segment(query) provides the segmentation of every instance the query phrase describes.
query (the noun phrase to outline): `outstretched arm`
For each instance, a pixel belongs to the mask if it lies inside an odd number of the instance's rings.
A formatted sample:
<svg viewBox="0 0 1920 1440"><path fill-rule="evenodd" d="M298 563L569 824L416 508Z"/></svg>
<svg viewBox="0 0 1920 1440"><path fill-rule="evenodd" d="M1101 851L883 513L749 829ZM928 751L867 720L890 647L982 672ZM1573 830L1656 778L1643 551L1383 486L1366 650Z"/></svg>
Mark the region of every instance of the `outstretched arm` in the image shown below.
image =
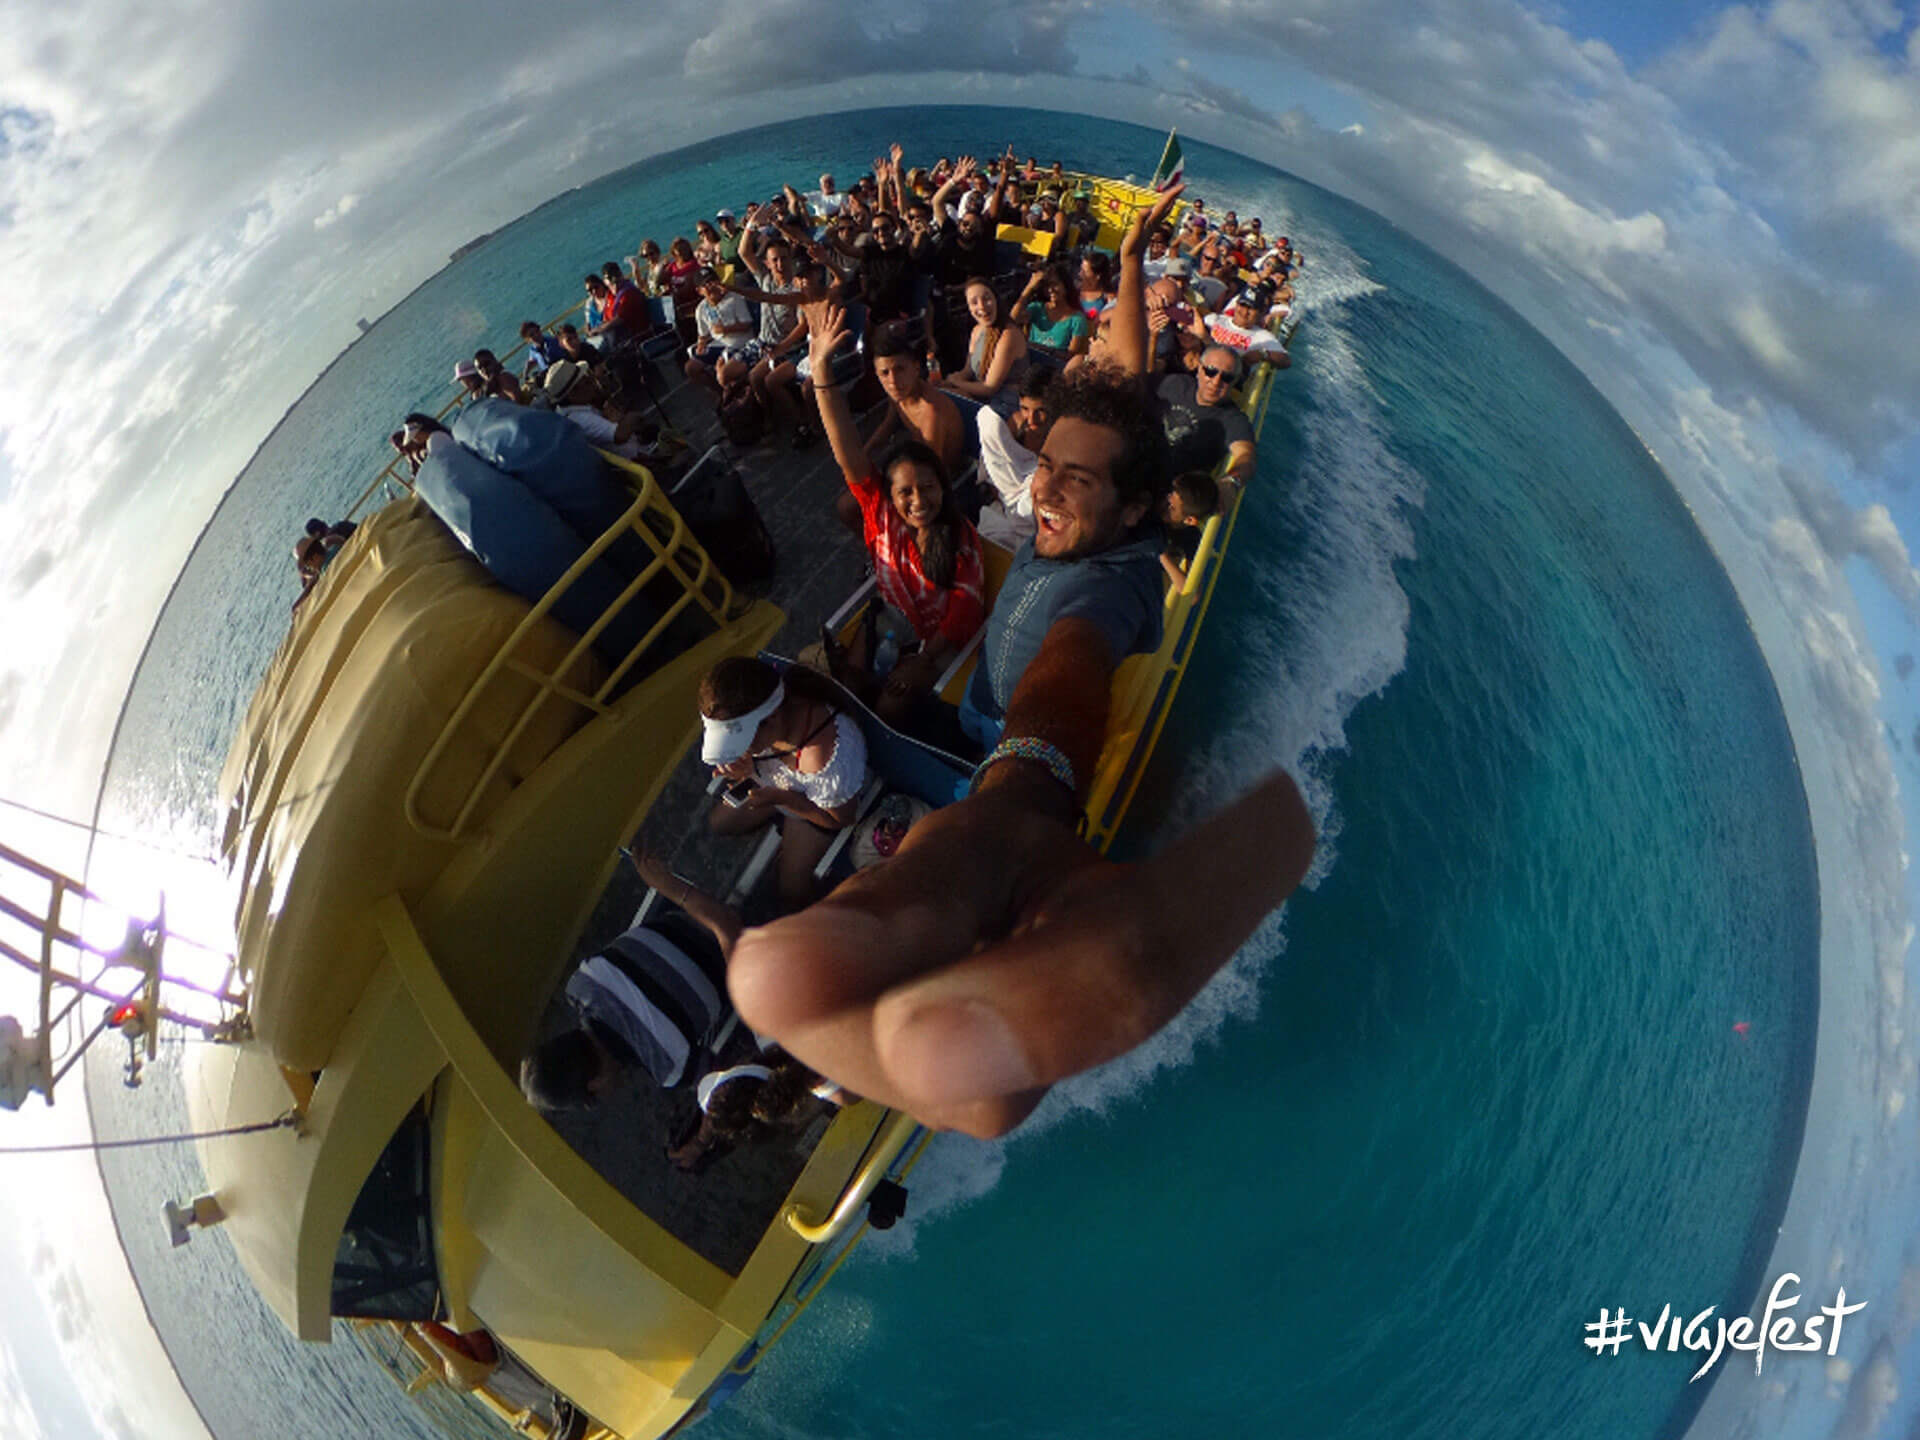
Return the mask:
<svg viewBox="0 0 1920 1440"><path fill-rule="evenodd" d="M804 307L809 326L810 377L823 428L836 461L849 488L864 486L872 473L844 390L834 384L832 377L832 359L837 348L849 334L844 309L830 302L822 302Z"/></svg>
<svg viewBox="0 0 1920 1440"><path fill-rule="evenodd" d="M731 957L735 943L743 928L739 913L732 907L708 895L675 873L661 860L648 851L628 852L634 868L645 882L665 898L673 902L714 935L724 957Z"/></svg>
<svg viewBox="0 0 1920 1440"><path fill-rule="evenodd" d="M896 142L891 145L889 155L890 178L894 201L895 213L904 220L907 203L904 179L903 157L904 153L902 146Z"/></svg>
<svg viewBox="0 0 1920 1440"><path fill-rule="evenodd" d="M936 224L947 216L946 203L955 189L966 182L977 169L977 164L973 157L963 155L948 178L936 191L930 205Z"/></svg>
<svg viewBox="0 0 1920 1440"><path fill-rule="evenodd" d="M1074 823L1101 741L1114 657L1093 622L1070 619L1055 623L1012 699L1006 734L1048 741L1068 756L1080 787L1072 794L1038 761L1006 758L988 770L977 792L921 821L892 860L856 875L807 911L741 936L730 972L730 989L744 1020L810 1065L858 1092L938 1126L991 1137L1017 1126L1053 1083L1132 1050L1174 1017L1305 875L1314 847L1314 825L1292 780L1278 771L1154 858L1134 866L1105 863L1074 836Z"/></svg>
<svg viewBox="0 0 1920 1440"><path fill-rule="evenodd" d="M1121 371L1131 375L1145 375L1150 367L1152 349L1145 307L1144 257L1147 238L1172 210L1184 189L1184 182L1167 190L1149 210L1138 211L1119 245L1119 278L1108 343L1109 349Z"/></svg>
<svg viewBox="0 0 1920 1440"><path fill-rule="evenodd" d="M984 214L988 223L997 225L1002 211L1004 198L1008 190L1011 179L1011 162L1003 161L992 193L986 205Z"/></svg>
<svg viewBox="0 0 1920 1440"><path fill-rule="evenodd" d="M742 236L738 251L742 266L749 274L757 276L761 273L762 268L759 262L761 247L757 222L761 208L756 204L749 207L742 223Z"/></svg>

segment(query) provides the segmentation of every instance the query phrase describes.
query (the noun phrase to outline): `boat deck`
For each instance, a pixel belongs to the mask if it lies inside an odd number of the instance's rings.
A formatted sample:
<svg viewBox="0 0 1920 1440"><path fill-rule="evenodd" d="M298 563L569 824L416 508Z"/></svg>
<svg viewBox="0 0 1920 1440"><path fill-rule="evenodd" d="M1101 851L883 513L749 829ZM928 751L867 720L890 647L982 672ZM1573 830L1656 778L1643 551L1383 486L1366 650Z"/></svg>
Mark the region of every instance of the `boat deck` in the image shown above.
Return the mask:
<svg viewBox="0 0 1920 1440"><path fill-rule="evenodd" d="M737 1273L767 1229L831 1116L831 1108L820 1103L797 1131L763 1138L723 1155L699 1176L685 1175L664 1159L669 1139L694 1114L692 1091L661 1093L642 1080L625 1086L590 1110L553 1115L554 1127L629 1199L683 1242L729 1273ZM835 517L834 504L844 485L826 442L796 453L777 443L743 451L725 443L715 416L712 393L685 381L669 365L656 397L669 422L691 439L690 462L718 443L744 481L776 545L776 571L770 582L752 589L780 606L789 618L770 648L790 657L816 638L819 626L859 586L866 572L865 548ZM710 770L690 751L653 807L641 834L647 847L696 885L725 897L760 837L716 837L708 828ZM576 953L583 960L629 926L647 887L623 866L598 904ZM752 1038L740 1030L728 1046L728 1056L744 1060ZM556 995L546 1018L551 1028L563 1023L564 1002ZM749 919L765 919L764 900L746 906ZM879 418L875 408L862 416L869 426ZM642 409L658 422L650 404Z"/></svg>

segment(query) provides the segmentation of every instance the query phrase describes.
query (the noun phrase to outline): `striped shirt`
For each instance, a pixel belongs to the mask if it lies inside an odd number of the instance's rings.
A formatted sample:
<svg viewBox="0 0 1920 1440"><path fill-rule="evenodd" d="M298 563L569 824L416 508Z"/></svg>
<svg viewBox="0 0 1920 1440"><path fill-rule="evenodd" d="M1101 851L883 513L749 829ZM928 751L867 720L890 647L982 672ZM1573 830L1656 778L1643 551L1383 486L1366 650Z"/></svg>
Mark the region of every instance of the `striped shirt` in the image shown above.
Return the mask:
<svg viewBox="0 0 1920 1440"><path fill-rule="evenodd" d="M628 930L609 944L605 952L584 962L568 981L565 993L583 1023L643 1067L663 1089L681 1086L705 1069L709 1049L728 1010L724 986L724 960L711 936L684 916L671 913Z"/></svg>

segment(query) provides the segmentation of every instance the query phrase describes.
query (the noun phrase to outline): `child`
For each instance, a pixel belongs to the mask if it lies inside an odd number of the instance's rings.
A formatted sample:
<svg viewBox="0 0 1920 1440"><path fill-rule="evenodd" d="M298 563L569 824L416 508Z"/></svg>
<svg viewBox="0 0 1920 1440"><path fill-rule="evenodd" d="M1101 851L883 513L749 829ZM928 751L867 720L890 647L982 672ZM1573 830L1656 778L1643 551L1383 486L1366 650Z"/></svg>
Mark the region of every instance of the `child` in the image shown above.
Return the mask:
<svg viewBox="0 0 1920 1440"><path fill-rule="evenodd" d="M1207 521L1219 509L1218 486L1210 473L1193 469L1176 476L1163 505L1162 516L1167 526L1167 544L1160 558L1172 586L1177 588L1185 583L1188 568L1197 550L1201 532Z"/></svg>

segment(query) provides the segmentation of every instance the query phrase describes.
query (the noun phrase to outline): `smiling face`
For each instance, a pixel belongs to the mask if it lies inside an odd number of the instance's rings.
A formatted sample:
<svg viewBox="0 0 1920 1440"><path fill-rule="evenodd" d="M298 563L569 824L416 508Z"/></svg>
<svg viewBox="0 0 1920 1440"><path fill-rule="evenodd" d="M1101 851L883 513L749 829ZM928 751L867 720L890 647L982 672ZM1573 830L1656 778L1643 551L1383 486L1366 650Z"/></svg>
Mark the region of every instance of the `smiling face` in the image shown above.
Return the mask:
<svg viewBox="0 0 1920 1440"><path fill-rule="evenodd" d="M996 295L990 286L982 283L968 285L965 293L968 310L975 322L981 324L994 324L998 317L998 304Z"/></svg>
<svg viewBox="0 0 1920 1440"><path fill-rule="evenodd" d="M903 522L916 531L925 530L934 524L941 510L944 499L944 488L937 474L930 468L908 459L902 459L894 464L888 478L889 497L895 511Z"/></svg>
<svg viewBox="0 0 1920 1440"><path fill-rule="evenodd" d="M1035 554L1045 559L1066 560L1108 549L1143 518L1150 502L1144 499L1123 504L1112 476L1126 442L1118 431L1069 415L1053 423L1038 458L1031 488L1036 523Z"/></svg>

